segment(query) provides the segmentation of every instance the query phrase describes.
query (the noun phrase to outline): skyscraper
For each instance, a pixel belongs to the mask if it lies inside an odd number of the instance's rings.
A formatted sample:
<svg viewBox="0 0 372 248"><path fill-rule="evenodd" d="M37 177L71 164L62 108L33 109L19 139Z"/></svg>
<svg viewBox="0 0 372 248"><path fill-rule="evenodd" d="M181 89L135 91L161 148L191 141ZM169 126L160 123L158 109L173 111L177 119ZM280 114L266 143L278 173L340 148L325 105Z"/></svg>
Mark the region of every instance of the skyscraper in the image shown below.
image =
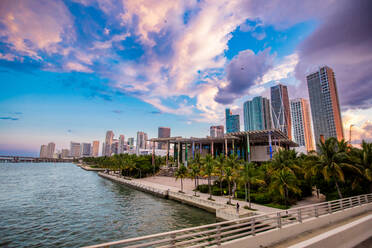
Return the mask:
<svg viewBox="0 0 372 248"><path fill-rule="evenodd" d="M223 137L224 135L224 126L222 125L218 125L220 126L211 126L210 129L210 136L213 137Z"/></svg>
<svg viewBox="0 0 372 248"><path fill-rule="evenodd" d="M225 111L226 123L226 132L228 133L235 132L239 132L240 130L240 117L237 113L237 115L232 115L232 113L230 109L228 107Z"/></svg>
<svg viewBox="0 0 372 248"><path fill-rule="evenodd" d="M255 97L250 101L246 101L243 106L244 116L244 125L245 131L261 130L265 130L273 128L272 127L271 123L272 123L271 119L270 110L270 103L268 99L260 96Z"/></svg>
<svg viewBox="0 0 372 248"><path fill-rule="evenodd" d="M130 138L128 138L127 143L129 147L129 149L133 149L134 145L134 138L132 137Z"/></svg>
<svg viewBox="0 0 372 248"><path fill-rule="evenodd" d="M171 129L168 127L158 127L158 138L169 138L171 135ZM167 143L165 142L159 142L158 145L158 149L166 149Z"/></svg>
<svg viewBox="0 0 372 248"><path fill-rule="evenodd" d="M70 144L70 156L73 157L80 157L81 155L81 147L80 143L72 142Z"/></svg>
<svg viewBox="0 0 372 248"><path fill-rule="evenodd" d="M94 157L98 157L99 151L99 141L93 141L92 148L92 156Z"/></svg>
<svg viewBox="0 0 372 248"><path fill-rule="evenodd" d="M274 128L279 129L285 133L289 137L287 138L292 139L292 132L290 113L290 108L288 94L287 86L280 84L277 85L272 87L271 88L271 98L272 114L272 118L274 126Z"/></svg>
<svg viewBox="0 0 372 248"><path fill-rule="evenodd" d="M48 142L47 151L47 157L49 158L53 158L53 157L55 150L55 143L51 142L49 144Z"/></svg>
<svg viewBox="0 0 372 248"><path fill-rule="evenodd" d="M47 145L41 145L40 152L40 153L39 157L42 158L46 158L48 156L48 152Z"/></svg>
<svg viewBox="0 0 372 248"><path fill-rule="evenodd" d="M82 143L81 148L81 156L83 157L87 157L91 156L91 144L89 143Z"/></svg>
<svg viewBox="0 0 372 248"><path fill-rule="evenodd" d="M147 147L147 138L148 140L147 134L141 131L138 131L137 133L136 148L137 156L139 153L139 149L146 149Z"/></svg>
<svg viewBox="0 0 372 248"><path fill-rule="evenodd" d="M105 147L105 151L104 156L111 156L112 152L111 150L112 144L113 139L114 135L113 131L110 130L106 132Z"/></svg>
<svg viewBox="0 0 372 248"><path fill-rule="evenodd" d="M308 101L302 98L297 98L299 99L294 99L290 100L291 112L291 116L293 128L293 137L295 142L300 146L305 146L308 152L314 150L313 139L311 127L310 112L309 108Z"/></svg>
<svg viewBox="0 0 372 248"><path fill-rule="evenodd" d="M313 123L315 140L318 144L321 136L322 136L326 139L330 137L334 137L340 140L344 138L343 128L341 119L340 108L335 77L333 70L329 66L324 66L317 71L308 75L307 80L310 101Z"/></svg>
<svg viewBox="0 0 372 248"><path fill-rule="evenodd" d="M124 135L120 135L119 137L118 146L118 154L120 154L124 153L126 146L125 141L125 137Z"/></svg>

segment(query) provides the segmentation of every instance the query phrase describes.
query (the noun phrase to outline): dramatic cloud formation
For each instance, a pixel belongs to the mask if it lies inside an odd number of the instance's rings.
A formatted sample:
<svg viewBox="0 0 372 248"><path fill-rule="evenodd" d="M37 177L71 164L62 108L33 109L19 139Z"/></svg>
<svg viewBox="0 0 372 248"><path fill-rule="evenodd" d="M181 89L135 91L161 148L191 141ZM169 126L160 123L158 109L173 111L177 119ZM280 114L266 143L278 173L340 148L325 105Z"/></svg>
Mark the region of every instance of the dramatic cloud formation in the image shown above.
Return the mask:
<svg viewBox="0 0 372 248"><path fill-rule="evenodd" d="M268 49L255 55L253 51L249 50L242 51L238 55L233 58L227 66L227 79L229 80L229 84L221 89L220 87L218 94L215 99L216 101L221 103L226 104L232 103L235 99L239 98L243 95L246 94L246 90L260 81L262 77L272 66L272 59L269 54L269 50Z"/></svg>
<svg viewBox="0 0 372 248"><path fill-rule="evenodd" d="M296 76L305 84L304 80L307 73L318 68L318 66L327 65L333 68L335 72L341 105L343 109L354 108L367 108L372 107L371 89L372 85L372 32L370 31L372 26L372 2L368 0L356 0L354 1L337 1L337 4L332 8L333 12L328 16L323 17L320 27L308 38L301 45L298 52L299 56L299 63L296 69ZM300 88L307 88L304 85Z"/></svg>

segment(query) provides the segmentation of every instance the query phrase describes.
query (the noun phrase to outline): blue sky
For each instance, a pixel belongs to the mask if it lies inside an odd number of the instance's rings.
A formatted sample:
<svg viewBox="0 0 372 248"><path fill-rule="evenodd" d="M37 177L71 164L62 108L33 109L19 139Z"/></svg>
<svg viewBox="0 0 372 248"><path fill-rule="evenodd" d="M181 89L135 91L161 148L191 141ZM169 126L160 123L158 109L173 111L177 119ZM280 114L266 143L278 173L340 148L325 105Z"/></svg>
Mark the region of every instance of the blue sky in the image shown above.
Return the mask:
<svg viewBox="0 0 372 248"><path fill-rule="evenodd" d="M119 1L99 0L17 1L5 0L0 3L0 130L0 154L14 154L37 155L41 145L53 141L57 144L57 149L68 148L70 141L87 142L99 139L102 143L106 130L113 130L116 136L123 133L126 137L135 137L137 131L145 131L152 137L157 136L157 126L169 126L173 136L208 136L209 125L224 124L224 108L231 107L234 112L241 113L242 103L256 95L268 95L268 88L277 82L282 82L290 85L290 97L307 97L307 90L303 85L305 73L296 69L310 70L316 65L320 65L322 60L313 62L301 52L307 41L332 20L319 6L332 5L332 1L315 1L301 4L296 1L271 1L270 4L252 0L220 1L179 1L127 0ZM371 123L368 114L372 112L369 105L361 100L352 106L347 100L343 113L345 125L356 124L360 136ZM246 68L242 74L231 76L234 64ZM330 62L337 74L338 64Z"/></svg>

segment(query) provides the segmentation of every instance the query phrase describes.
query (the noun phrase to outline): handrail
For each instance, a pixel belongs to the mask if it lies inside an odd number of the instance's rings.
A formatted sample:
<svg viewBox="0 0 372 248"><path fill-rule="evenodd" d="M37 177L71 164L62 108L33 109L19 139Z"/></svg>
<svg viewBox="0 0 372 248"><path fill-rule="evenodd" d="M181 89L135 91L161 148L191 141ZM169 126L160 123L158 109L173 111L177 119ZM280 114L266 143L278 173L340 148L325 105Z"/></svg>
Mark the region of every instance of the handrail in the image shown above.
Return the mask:
<svg viewBox="0 0 372 248"><path fill-rule="evenodd" d="M197 247L214 244L221 244L221 242L235 239L240 237L254 235L257 233L285 226L295 222L301 223L305 220L312 218L317 218L320 216L342 211L346 209L372 203L372 193L330 201L308 205L291 209L251 216L239 219L226 221L195 227L144 236L89 246L85 248L99 248L115 246L117 245L135 247L155 247L159 246L164 247L181 247L187 244Z"/></svg>

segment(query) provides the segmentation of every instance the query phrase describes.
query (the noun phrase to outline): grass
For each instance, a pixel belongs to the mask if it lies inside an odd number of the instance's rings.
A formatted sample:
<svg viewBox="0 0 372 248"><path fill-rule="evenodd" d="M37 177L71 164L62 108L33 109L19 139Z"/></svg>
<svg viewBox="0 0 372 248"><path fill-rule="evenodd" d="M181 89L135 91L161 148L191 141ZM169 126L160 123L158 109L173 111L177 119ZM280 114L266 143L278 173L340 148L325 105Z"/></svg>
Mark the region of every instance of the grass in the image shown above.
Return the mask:
<svg viewBox="0 0 372 248"><path fill-rule="evenodd" d="M285 210L290 208L291 207L275 203L270 203L266 204L261 204L268 207L269 207L281 209Z"/></svg>

